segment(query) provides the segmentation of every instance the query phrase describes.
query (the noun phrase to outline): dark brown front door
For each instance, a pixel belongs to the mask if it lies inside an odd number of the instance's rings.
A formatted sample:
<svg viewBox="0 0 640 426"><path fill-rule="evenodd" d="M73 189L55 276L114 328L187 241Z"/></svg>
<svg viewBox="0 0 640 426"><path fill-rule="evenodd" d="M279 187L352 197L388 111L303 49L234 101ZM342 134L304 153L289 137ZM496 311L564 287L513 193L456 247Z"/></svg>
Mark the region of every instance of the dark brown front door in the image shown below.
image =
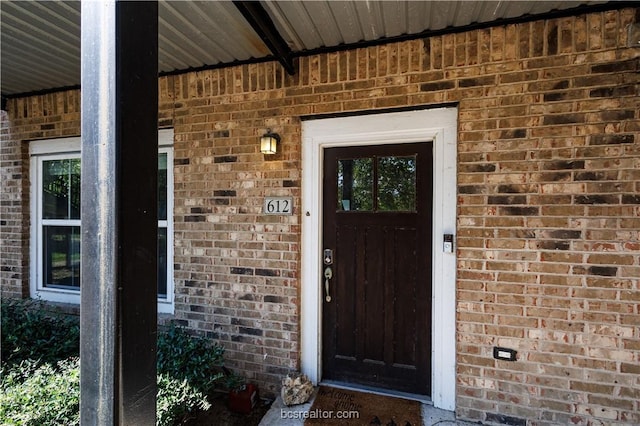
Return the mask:
<svg viewBox="0 0 640 426"><path fill-rule="evenodd" d="M432 143L419 143L324 149L323 248L333 250L333 263L327 266L323 260L322 271L331 268L332 276L328 283L328 300L323 273L323 379L429 395L431 391L431 300L432 166Z"/></svg>

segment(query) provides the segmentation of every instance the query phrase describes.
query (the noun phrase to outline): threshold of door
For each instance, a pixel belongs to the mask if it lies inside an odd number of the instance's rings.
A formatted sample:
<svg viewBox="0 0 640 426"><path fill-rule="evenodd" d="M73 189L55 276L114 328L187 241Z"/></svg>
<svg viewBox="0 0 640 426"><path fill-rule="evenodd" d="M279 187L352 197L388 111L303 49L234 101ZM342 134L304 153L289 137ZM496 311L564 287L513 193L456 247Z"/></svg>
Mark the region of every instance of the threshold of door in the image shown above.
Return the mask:
<svg viewBox="0 0 640 426"><path fill-rule="evenodd" d="M380 388L357 384L336 381L328 380L324 380L319 383L319 385L329 386L342 389L351 390L375 394L379 395L397 397L417 401L423 404L433 405L431 398L429 396L398 391L388 389Z"/></svg>

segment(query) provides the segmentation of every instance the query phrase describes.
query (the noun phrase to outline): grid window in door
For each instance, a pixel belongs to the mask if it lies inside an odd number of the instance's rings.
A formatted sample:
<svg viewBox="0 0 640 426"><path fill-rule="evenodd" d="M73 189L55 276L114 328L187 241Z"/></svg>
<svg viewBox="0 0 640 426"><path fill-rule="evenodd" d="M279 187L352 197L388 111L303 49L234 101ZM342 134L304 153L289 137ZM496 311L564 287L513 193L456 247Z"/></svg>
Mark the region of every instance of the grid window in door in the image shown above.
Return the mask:
<svg viewBox="0 0 640 426"><path fill-rule="evenodd" d="M416 155L409 156L378 156L348 159L339 159L337 163L337 211L376 211L399 212L416 212Z"/></svg>

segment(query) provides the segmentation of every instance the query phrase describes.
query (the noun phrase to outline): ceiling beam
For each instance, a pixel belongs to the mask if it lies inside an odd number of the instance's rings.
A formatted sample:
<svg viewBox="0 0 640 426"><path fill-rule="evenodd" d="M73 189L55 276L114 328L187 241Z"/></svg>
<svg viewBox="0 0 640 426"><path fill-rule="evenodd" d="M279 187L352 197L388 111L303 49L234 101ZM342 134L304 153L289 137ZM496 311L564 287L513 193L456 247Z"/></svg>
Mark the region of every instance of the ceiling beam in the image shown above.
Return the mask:
<svg viewBox="0 0 640 426"><path fill-rule="evenodd" d="M292 51L287 43L278 31L275 25L265 9L258 1L233 1L233 3L240 12L270 50L274 56L281 64L285 69L289 75L294 75L295 71Z"/></svg>

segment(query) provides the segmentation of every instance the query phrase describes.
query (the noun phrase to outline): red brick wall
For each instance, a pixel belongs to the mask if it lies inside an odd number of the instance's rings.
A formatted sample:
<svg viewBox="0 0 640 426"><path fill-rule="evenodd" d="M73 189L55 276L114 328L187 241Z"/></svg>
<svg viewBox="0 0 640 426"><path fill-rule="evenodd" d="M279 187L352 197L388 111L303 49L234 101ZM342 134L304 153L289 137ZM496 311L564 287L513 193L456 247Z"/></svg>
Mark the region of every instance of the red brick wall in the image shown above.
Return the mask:
<svg viewBox="0 0 640 426"><path fill-rule="evenodd" d="M500 423L542 425L561 424L640 424L640 100L639 91L640 49L627 47L627 26L637 20L638 8L512 25L298 59L298 73L291 78L275 63L255 64L160 78L160 125L175 128L175 243L176 319L223 342L232 361L267 392L277 392L280 376L299 367L300 216L262 216L261 206L264 196L292 196L300 207L301 153L300 116L447 103L459 104L458 162L457 415L466 419ZM28 290L28 203L25 140L79 133L77 91L10 101L2 132L2 272L2 295L18 296ZM258 138L268 127L281 134L283 142L277 155L268 158L259 153ZM517 362L494 361L491 351L496 344L518 350Z"/></svg>

